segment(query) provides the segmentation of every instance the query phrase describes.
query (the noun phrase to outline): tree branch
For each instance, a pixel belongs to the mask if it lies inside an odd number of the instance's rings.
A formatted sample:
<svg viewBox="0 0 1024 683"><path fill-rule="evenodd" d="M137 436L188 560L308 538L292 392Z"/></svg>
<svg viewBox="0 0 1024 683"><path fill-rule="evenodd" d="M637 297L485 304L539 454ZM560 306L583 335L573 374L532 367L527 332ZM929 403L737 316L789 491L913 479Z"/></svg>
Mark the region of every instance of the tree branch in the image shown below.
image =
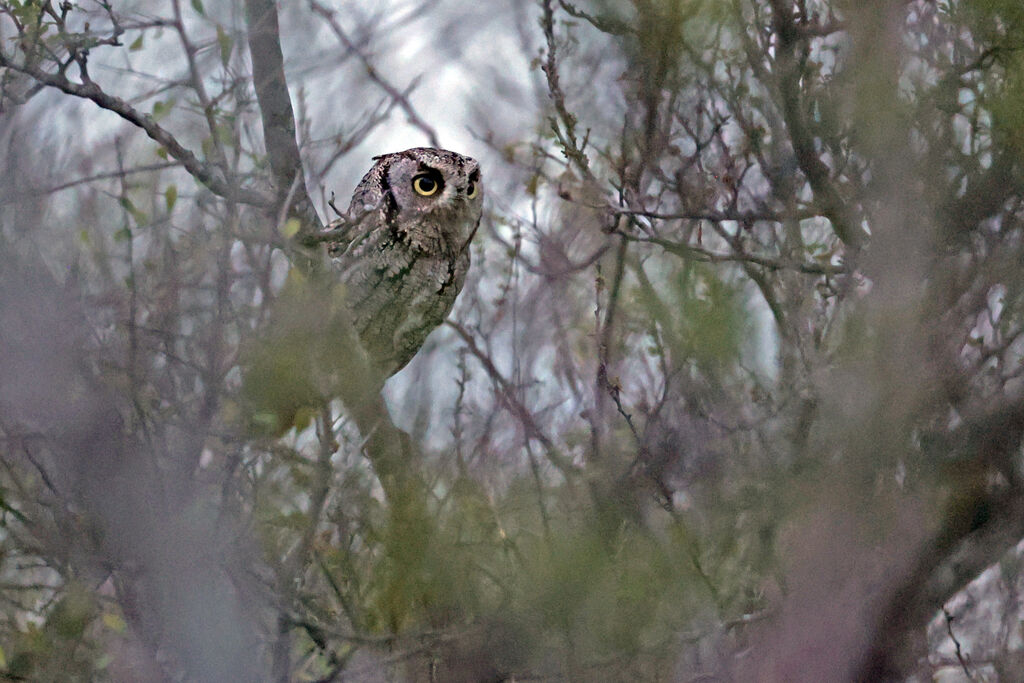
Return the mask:
<svg viewBox="0 0 1024 683"><path fill-rule="evenodd" d="M680 257L712 263L733 262L754 264L772 270L790 270L813 275L839 275L849 271L848 267L840 265L822 264L772 258L748 253L719 253L697 246L655 237L639 237L619 232L630 241L653 244L661 247L666 251Z"/></svg>
<svg viewBox="0 0 1024 683"><path fill-rule="evenodd" d="M248 41L253 67L253 81L263 125L266 150L274 180L278 205L284 205L286 216L299 219L302 233L318 232L323 226L315 210L307 188L296 136L295 118L284 72L277 11L274 0L246 0L246 11L248 26Z"/></svg>
<svg viewBox="0 0 1024 683"><path fill-rule="evenodd" d="M45 196L81 185L101 180L121 178L127 175L159 171L180 166L178 161L168 161L112 171L102 172L68 181L49 187L36 190L29 190L19 194L15 197L0 197L0 206L12 203L17 198L28 196L33 197Z"/></svg>
<svg viewBox="0 0 1024 683"><path fill-rule="evenodd" d="M777 65L782 114L787 127L798 166L806 177L822 210L832 223L835 232L843 242L852 247L858 247L863 243L865 236L856 219L839 193L830 175L831 171L818 155L812 133L808 128L801 105L802 93L807 87L800 84L803 75L799 72L796 50L801 35L793 21L790 7L782 0L771 0L773 27L778 39Z"/></svg>
<svg viewBox="0 0 1024 683"><path fill-rule="evenodd" d="M976 470L977 462L992 464L998 469L1014 468L1024 432L1024 395L995 408L979 410L976 415L964 415L964 422L945 439L941 439L931 450L931 455L962 453L964 458L957 473L957 492L947 506L942 527L930 543L925 545L912 571L902 578L873 635L873 641L863 662L859 680L870 681L905 677L927 648L923 635L925 623L953 596L990 566L1000 560L1024 535L1024 494L1018 484L1007 490L993 489L984 469Z"/></svg>
<svg viewBox="0 0 1024 683"><path fill-rule="evenodd" d="M272 202L262 194L253 190L239 187L224 177L223 171L197 158L195 154L180 144L172 134L160 126L151 116L141 113L122 99L107 93L93 82L82 84L73 82L63 75L48 73L34 66L16 63L0 52L0 66L28 75L39 83L77 97L91 100L101 108L112 112L143 130L149 137L158 143L198 181L219 196L242 203L258 206L269 206Z"/></svg>
<svg viewBox="0 0 1024 683"><path fill-rule="evenodd" d="M552 117L551 126L561 145L563 152L568 160L579 169L585 177L592 178L589 166L589 161L584 151L586 140L579 141L576 132L577 117L567 110L565 95L560 84L557 59L557 47L554 31L554 10L551 0L542 0L541 26L545 37L546 46L545 59L540 66L547 80L549 95L555 107L557 118Z"/></svg>

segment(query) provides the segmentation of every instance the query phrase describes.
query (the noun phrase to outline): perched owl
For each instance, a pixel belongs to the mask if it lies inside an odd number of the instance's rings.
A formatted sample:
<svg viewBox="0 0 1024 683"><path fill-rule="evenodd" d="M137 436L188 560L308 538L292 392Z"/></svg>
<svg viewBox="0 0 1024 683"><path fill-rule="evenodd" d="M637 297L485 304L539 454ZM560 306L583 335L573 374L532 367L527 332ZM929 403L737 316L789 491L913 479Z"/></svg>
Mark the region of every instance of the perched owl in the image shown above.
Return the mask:
<svg viewBox="0 0 1024 683"><path fill-rule="evenodd" d="M404 367L421 347L429 333L445 319L462 287L470 264L470 244L481 219L483 187L479 165L474 159L443 149L415 148L375 157L375 163L356 188L347 214L328 227L339 235L329 241L329 253L342 275L354 326L371 357L386 378Z"/></svg>

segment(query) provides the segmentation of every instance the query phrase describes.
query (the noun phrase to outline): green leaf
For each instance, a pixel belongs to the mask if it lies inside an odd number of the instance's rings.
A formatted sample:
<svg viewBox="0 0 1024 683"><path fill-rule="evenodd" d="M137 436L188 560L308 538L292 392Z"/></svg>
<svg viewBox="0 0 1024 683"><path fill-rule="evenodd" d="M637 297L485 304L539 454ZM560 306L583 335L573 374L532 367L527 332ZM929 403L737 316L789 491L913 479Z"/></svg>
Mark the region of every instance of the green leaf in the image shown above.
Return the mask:
<svg viewBox="0 0 1024 683"><path fill-rule="evenodd" d="M227 67L231 56L233 45L233 40L229 34L224 31L223 27L218 24L217 27L217 39L220 49L220 53L222 64L225 68Z"/></svg>
<svg viewBox="0 0 1024 683"><path fill-rule="evenodd" d="M130 44L129 49L131 51L138 51L143 48L144 34L141 34Z"/></svg>
<svg viewBox="0 0 1024 683"><path fill-rule="evenodd" d="M36 24L41 8L36 6L32 3L28 2L24 2L19 4L15 4L13 10L13 14L25 24Z"/></svg>
<svg viewBox="0 0 1024 683"><path fill-rule="evenodd" d="M169 212L173 209L178 197L178 191L176 185L172 184L167 187L164 193L165 202L167 211Z"/></svg>
<svg viewBox="0 0 1024 683"><path fill-rule="evenodd" d="M299 232L301 225L300 221L296 218L290 218L281 226L280 230L281 234L287 238L292 238Z"/></svg>
<svg viewBox="0 0 1024 683"><path fill-rule="evenodd" d="M297 431L302 431L310 425L320 412L319 407L313 406L302 406L296 410L293 416L289 427L294 426Z"/></svg>
<svg viewBox="0 0 1024 683"><path fill-rule="evenodd" d="M280 433L278 416L272 412L266 411L253 414L251 418L252 422L252 427L257 433L274 434Z"/></svg>
<svg viewBox="0 0 1024 683"><path fill-rule="evenodd" d="M95 615L96 607L95 597L81 586L74 584L68 588L66 593L54 607L47 617L46 624L47 630L51 630L61 637L69 639L78 639Z"/></svg>
<svg viewBox="0 0 1024 683"><path fill-rule="evenodd" d="M102 615L102 622L107 628L117 633L123 633L126 629L126 624L123 618L119 615L107 612Z"/></svg>
<svg viewBox="0 0 1024 683"><path fill-rule="evenodd" d="M149 224L149 219L148 214L138 209L128 197L122 197L120 201L121 205L133 218L137 224Z"/></svg>
<svg viewBox="0 0 1024 683"><path fill-rule="evenodd" d="M169 156L166 148L162 147L158 147L156 151L156 155L164 160L168 160Z"/></svg>
<svg viewBox="0 0 1024 683"><path fill-rule="evenodd" d="M201 0L191 0L191 3L194 10L201 15L205 15L205 11Z"/></svg>
<svg viewBox="0 0 1024 683"><path fill-rule="evenodd" d="M115 242L124 242L130 240L132 237L132 233L130 227L124 226L113 234L113 238Z"/></svg>
<svg viewBox="0 0 1024 683"><path fill-rule="evenodd" d="M226 146L233 147L235 143L234 129L226 124L217 124L214 131L217 141Z"/></svg>
<svg viewBox="0 0 1024 683"><path fill-rule="evenodd" d="M152 118L156 121L163 119L172 109L175 103L174 99L173 100L159 101L153 104Z"/></svg>

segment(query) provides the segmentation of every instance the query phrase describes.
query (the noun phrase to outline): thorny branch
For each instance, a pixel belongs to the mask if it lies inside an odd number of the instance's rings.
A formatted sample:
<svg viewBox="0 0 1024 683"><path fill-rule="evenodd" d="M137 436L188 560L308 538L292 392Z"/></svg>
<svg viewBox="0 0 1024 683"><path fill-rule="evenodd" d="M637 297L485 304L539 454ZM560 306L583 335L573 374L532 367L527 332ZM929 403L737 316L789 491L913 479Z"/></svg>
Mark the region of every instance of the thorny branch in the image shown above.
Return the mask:
<svg viewBox="0 0 1024 683"><path fill-rule="evenodd" d="M541 67L547 79L549 95L555 107L557 119L551 118L552 130L558 138L566 158L587 178L591 177L588 158L585 153L586 139L580 142L576 133L577 117L568 110L559 77L557 59L557 45L554 29L554 12L552 0L541 0L542 11L541 24L546 44L545 60Z"/></svg>

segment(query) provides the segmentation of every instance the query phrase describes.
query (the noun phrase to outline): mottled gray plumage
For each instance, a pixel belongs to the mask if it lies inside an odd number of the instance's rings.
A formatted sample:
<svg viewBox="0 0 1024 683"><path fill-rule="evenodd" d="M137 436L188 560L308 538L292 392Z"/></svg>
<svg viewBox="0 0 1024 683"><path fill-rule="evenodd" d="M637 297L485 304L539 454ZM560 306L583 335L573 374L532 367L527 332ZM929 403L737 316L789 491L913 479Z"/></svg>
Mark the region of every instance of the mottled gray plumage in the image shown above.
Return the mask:
<svg viewBox="0 0 1024 683"><path fill-rule="evenodd" d="M477 161L444 149L415 148L375 157L376 162L356 188L347 214L329 227L339 232L339 239L330 241L329 252L341 271L354 324L367 350L387 378L405 366L421 347L429 333L445 319L463 286L470 262L469 245L481 218L483 189Z"/></svg>

